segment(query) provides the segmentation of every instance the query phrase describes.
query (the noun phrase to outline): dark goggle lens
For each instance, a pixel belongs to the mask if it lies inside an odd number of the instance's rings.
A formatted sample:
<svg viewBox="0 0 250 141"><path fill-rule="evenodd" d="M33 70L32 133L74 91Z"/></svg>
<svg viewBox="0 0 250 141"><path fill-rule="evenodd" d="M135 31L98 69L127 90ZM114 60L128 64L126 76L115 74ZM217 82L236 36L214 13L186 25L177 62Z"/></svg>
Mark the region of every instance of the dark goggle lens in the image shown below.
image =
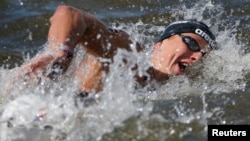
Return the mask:
<svg viewBox="0 0 250 141"><path fill-rule="evenodd" d="M186 44L189 49L196 52L200 51L200 48L197 42L192 38L188 36L186 36L180 35L182 39L182 41Z"/></svg>

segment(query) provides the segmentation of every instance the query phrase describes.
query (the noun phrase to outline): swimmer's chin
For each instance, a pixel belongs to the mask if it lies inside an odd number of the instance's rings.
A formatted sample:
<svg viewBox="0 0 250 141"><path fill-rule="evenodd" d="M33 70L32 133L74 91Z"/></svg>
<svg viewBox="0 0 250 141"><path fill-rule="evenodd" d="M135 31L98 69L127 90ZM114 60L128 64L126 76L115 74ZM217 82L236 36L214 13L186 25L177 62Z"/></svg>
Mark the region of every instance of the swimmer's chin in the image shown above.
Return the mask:
<svg viewBox="0 0 250 141"><path fill-rule="evenodd" d="M151 68L150 72L152 77L154 77L152 78L159 82L163 82L169 79L169 76L170 74L162 72L153 68Z"/></svg>

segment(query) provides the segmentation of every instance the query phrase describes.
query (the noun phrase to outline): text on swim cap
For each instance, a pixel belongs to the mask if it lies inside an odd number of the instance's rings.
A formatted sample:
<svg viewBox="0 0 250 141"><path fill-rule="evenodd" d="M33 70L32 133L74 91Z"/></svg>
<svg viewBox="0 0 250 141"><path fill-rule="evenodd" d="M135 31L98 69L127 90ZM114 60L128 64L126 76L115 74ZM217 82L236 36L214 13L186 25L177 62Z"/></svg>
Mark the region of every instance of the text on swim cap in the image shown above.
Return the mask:
<svg viewBox="0 0 250 141"><path fill-rule="evenodd" d="M203 38L208 42L211 47L215 49L216 48L216 44L214 40L205 32L200 29L196 29L195 32L197 34Z"/></svg>

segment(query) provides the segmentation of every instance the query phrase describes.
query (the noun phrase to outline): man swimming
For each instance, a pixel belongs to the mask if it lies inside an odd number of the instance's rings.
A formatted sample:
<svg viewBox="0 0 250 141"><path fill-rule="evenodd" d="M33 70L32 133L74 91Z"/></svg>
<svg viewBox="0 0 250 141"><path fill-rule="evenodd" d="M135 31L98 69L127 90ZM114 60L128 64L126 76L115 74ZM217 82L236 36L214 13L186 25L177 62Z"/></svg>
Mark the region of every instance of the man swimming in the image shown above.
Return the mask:
<svg viewBox="0 0 250 141"><path fill-rule="evenodd" d="M81 10L68 6L59 6L53 15L50 20L51 24L48 35L49 48L49 52L37 55L28 62L21 66L22 75L33 75L44 69L50 64L55 64L52 66L59 66L64 71L66 71L74 55L74 48L79 45L85 49L86 53L76 71L76 76L79 80L79 91L85 93L98 92L102 90L103 84L103 73L112 73L109 69L109 64L100 61L100 58L108 59L112 62L116 54L118 49L124 49L128 51L135 50L139 52L143 51L142 47L137 43L133 50L131 45L133 42L128 34L122 31L109 28L99 20L93 16ZM201 59L204 55L212 50L217 48L214 35L205 23L189 20L175 22L167 26L161 37L159 39L154 45L150 59L151 67L148 69L149 79L155 80L160 82L168 79L168 75L181 75L185 73L186 68L194 64ZM138 79L139 83L143 84L146 79Z"/></svg>

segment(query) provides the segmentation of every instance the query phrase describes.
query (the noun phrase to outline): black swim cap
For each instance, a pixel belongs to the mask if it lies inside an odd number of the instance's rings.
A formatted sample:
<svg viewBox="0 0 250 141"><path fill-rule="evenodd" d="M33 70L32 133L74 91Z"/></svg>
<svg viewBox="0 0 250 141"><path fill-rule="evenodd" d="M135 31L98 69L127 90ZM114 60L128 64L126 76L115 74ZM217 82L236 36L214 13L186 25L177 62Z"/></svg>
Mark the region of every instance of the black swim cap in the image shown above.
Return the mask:
<svg viewBox="0 0 250 141"><path fill-rule="evenodd" d="M178 21L173 23L166 27L165 31L163 33L158 41L158 42L162 41L167 38L168 38L173 35L183 33L193 33L198 35L203 38L203 39L207 41L207 42L211 47L213 49L217 49L216 40L215 42L215 37L211 31L210 30L208 26L202 22L200 22L193 20L187 20L185 21Z"/></svg>

